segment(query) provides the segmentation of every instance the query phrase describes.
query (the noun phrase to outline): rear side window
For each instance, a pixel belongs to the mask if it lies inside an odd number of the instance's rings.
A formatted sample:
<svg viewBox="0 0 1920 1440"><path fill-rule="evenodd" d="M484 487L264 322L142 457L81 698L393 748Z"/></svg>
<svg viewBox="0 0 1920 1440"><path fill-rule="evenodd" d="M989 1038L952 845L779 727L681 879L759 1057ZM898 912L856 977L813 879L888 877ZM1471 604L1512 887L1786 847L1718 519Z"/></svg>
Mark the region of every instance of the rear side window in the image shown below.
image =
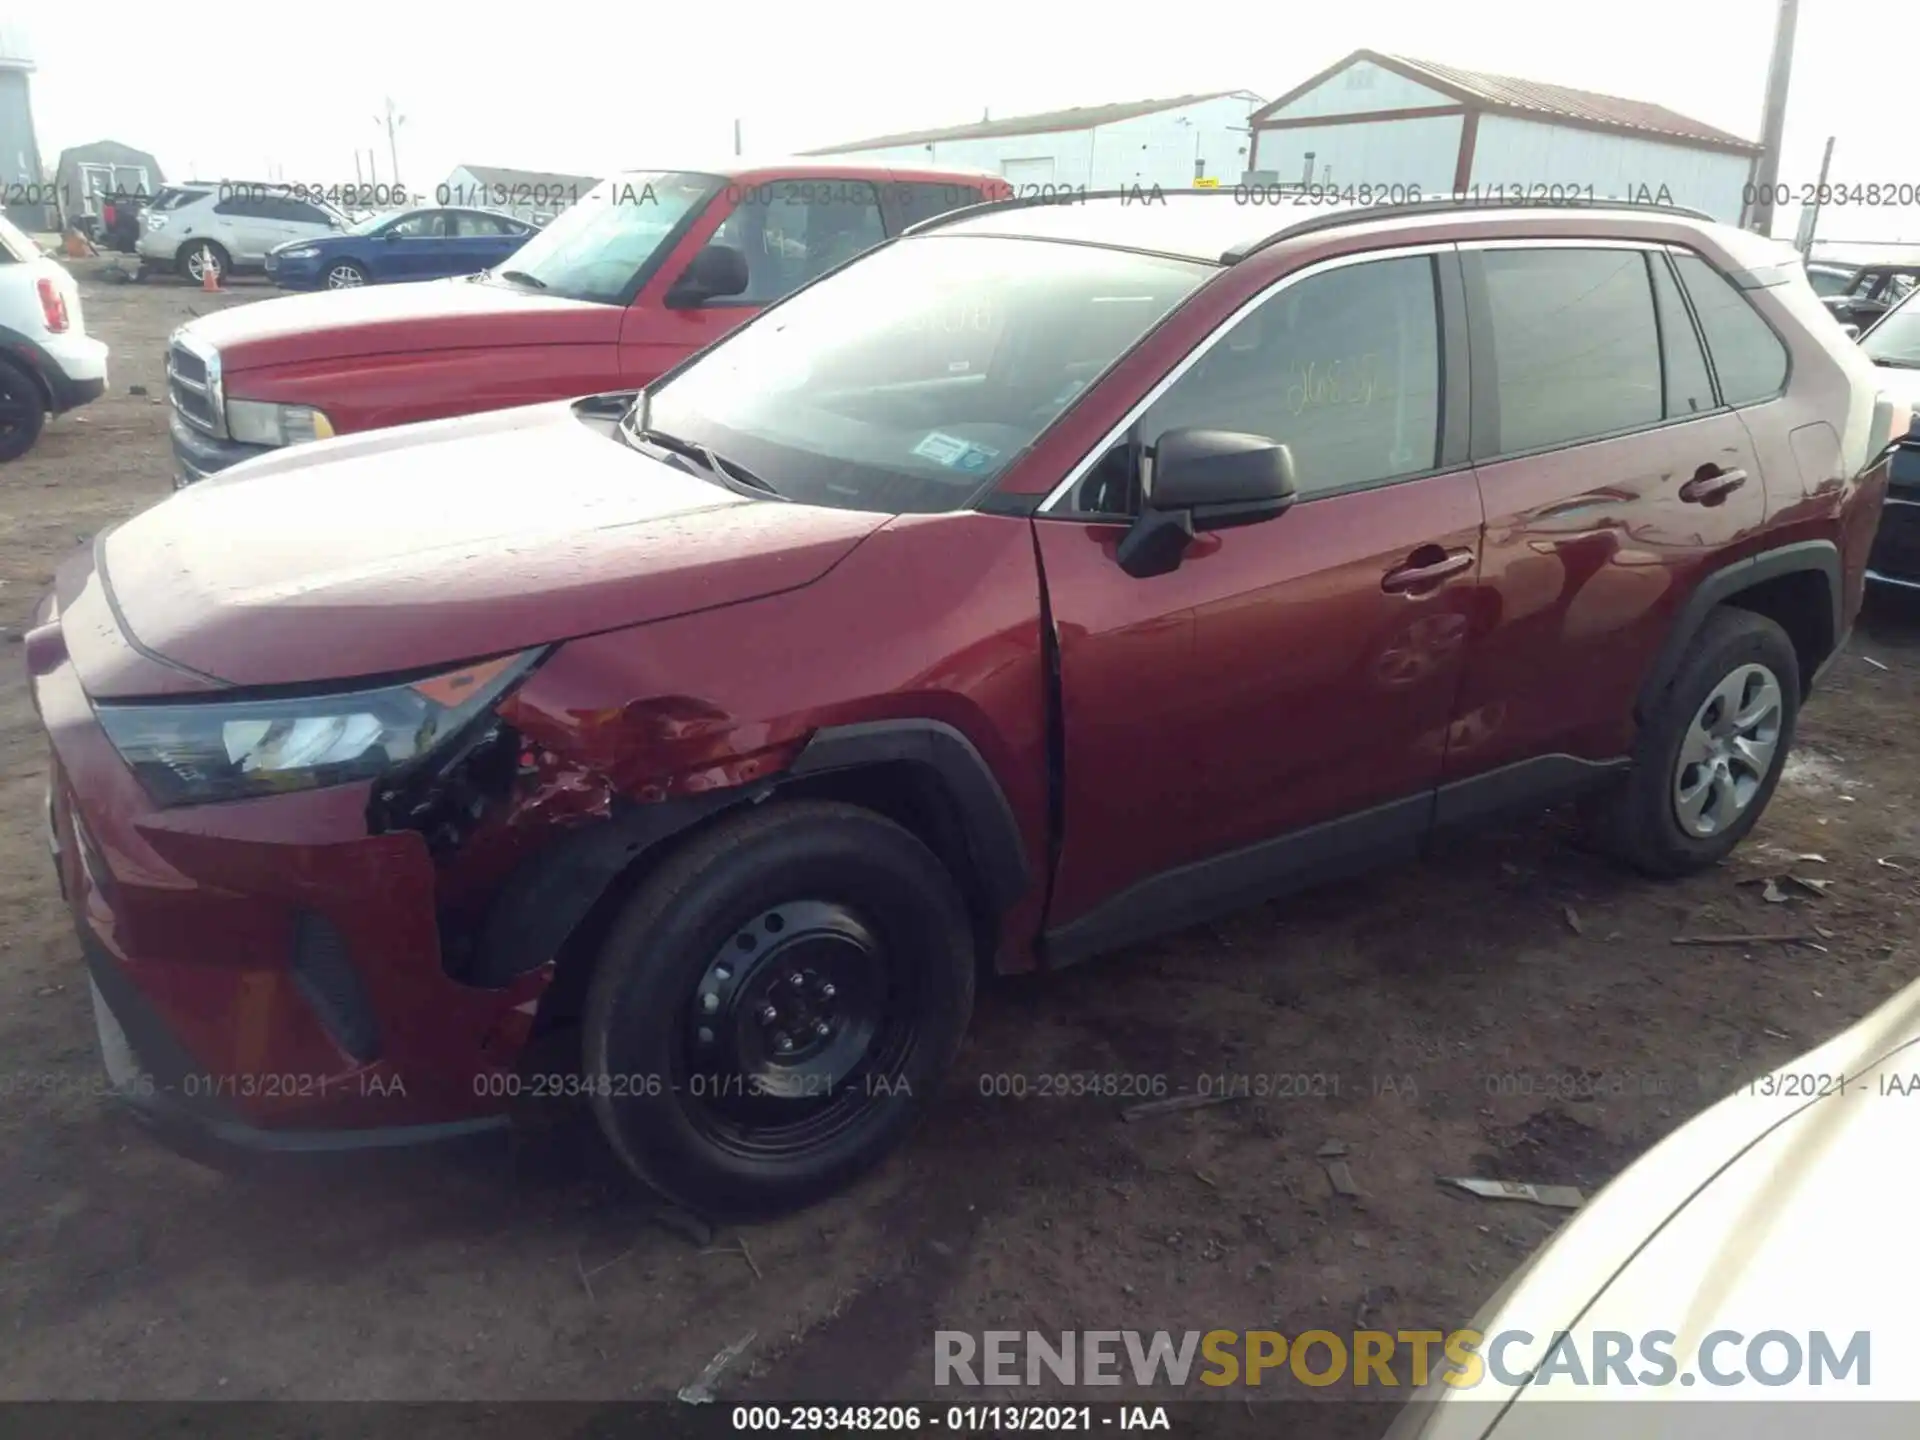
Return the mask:
<svg viewBox="0 0 1920 1440"><path fill-rule="evenodd" d="M1732 284L1697 255L1676 256L1677 267L1704 333L1724 402L1736 406L1772 398L1782 390L1788 371L1788 352L1773 331Z"/></svg>
<svg viewBox="0 0 1920 1440"><path fill-rule="evenodd" d="M949 211L982 203L985 197L978 187L940 182L896 182L886 187L886 196L895 219L896 230L936 217Z"/></svg>
<svg viewBox="0 0 1920 1440"><path fill-rule="evenodd" d="M1494 250L1479 252L1491 336L1497 415L1496 453L1512 454L1595 438L1660 422L1665 414L1659 333L1644 253L1633 249Z"/></svg>
<svg viewBox="0 0 1920 1440"><path fill-rule="evenodd" d="M1652 272L1661 337L1665 390L1665 412L1668 418L1679 418L1716 409L1709 374L1697 332L1665 255L1647 255Z"/></svg>

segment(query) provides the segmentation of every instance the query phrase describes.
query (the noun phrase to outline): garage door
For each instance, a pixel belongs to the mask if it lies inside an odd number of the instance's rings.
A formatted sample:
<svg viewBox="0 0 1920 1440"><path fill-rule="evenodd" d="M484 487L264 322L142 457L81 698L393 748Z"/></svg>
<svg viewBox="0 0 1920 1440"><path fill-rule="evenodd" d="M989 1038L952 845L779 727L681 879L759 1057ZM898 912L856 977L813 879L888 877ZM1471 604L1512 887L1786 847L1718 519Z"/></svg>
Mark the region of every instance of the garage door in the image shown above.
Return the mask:
<svg viewBox="0 0 1920 1440"><path fill-rule="evenodd" d="M1051 185L1054 180L1055 162L1052 157L1008 159L1001 161L1001 175L1019 191L1027 188Z"/></svg>

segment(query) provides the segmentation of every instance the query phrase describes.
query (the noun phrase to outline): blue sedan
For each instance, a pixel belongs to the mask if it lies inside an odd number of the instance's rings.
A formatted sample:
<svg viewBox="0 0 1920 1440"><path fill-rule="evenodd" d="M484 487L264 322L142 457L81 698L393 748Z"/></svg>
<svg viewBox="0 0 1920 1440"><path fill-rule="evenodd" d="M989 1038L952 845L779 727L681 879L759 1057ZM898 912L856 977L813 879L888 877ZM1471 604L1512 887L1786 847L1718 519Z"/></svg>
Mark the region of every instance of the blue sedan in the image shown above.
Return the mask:
<svg viewBox="0 0 1920 1440"><path fill-rule="evenodd" d="M269 250L265 264L268 277L284 288L305 290L355 288L373 283L417 281L476 273L505 261L534 233L534 227L509 215L465 208L430 208L378 214L339 234L298 239Z"/></svg>

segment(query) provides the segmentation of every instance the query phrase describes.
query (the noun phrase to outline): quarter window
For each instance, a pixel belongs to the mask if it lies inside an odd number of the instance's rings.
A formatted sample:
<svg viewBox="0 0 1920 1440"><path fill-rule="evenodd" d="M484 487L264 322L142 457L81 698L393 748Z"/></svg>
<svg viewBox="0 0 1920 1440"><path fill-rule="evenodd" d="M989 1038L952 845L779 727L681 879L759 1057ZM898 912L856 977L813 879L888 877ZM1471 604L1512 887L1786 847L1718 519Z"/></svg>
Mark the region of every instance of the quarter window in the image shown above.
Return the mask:
<svg viewBox="0 0 1920 1440"><path fill-rule="evenodd" d="M1484 279L1487 317L1491 330L1497 427L1496 454L1514 454L1590 439L1659 422L1664 416L1659 338L1645 259L1638 249L1491 250L1474 255Z"/></svg>
<svg viewBox="0 0 1920 1440"><path fill-rule="evenodd" d="M1678 256L1677 267L1700 322L1723 398L1728 405L1742 405L1775 397L1785 384L1789 363L1786 349L1772 330L1730 282L1696 255Z"/></svg>
<svg viewBox="0 0 1920 1440"><path fill-rule="evenodd" d="M1288 286L1237 322L1142 417L1140 437L1148 446L1169 430L1196 426L1259 434L1288 445L1302 497L1430 471L1437 463L1440 405L1439 339L1433 261L1421 255L1339 267Z"/></svg>

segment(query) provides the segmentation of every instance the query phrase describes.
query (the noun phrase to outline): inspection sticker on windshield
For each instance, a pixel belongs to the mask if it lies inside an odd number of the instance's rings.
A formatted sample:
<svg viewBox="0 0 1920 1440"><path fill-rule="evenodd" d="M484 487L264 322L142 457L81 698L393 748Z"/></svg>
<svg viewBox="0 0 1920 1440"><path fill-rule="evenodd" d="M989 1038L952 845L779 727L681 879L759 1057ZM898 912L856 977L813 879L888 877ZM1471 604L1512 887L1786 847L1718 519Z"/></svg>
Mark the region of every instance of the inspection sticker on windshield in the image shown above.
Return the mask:
<svg viewBox="0 0 1920 1440"><path fill-rule="evenodd" d="M912 453L948 468L974 472L985 468L989 461L998 454L997 450L940 432L930 432L914 448Z"/></svg>

